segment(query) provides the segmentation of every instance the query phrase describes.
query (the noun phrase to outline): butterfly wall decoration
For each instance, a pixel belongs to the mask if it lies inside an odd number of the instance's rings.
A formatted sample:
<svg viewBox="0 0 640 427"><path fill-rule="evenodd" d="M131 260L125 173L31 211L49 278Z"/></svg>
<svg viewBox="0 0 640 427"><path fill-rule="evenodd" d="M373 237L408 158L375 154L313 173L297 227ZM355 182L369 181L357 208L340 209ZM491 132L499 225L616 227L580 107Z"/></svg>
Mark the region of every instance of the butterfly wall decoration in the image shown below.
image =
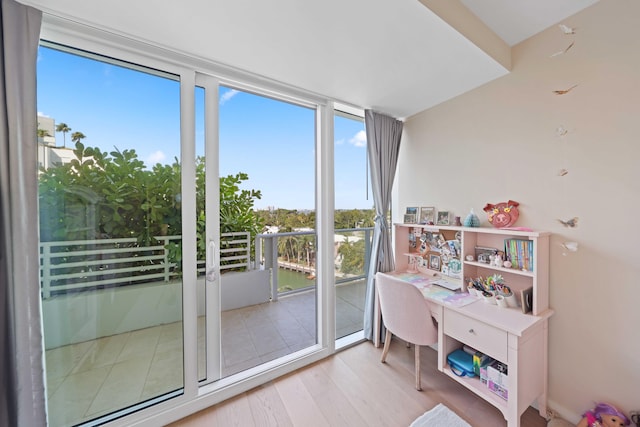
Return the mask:
<svg viewBox="0 0 640 427"><path fill-rule="evenodd" d="M555 54L550 55L551 58L562 55L566 53L574 46L575 42L572 42L568 47L563 50L553 53Z"/></svg>
<svg viewBox="0 0 640 427"><path fill-rule="evenodd" d="M557 220L562 224L562 225L568 228L573 228L577 227L578 223L578 217L574 217L565 221L560 219Z"/></svg>
<svg viewBox="0 0 640 427"><path fill-rule="evenodd" d="M575 34L575 28L573 28L563 24L559 24L559 27L564 34L569 35Z"/></svg>
<svg viewBox="0 0 640 427"><path fill-rule="evenodd" d="M557 95L564 95L568 93L578 86L576 83L575 85L574 85L567 89L561 90L554 90L553 93L555 93Z"/></svg>

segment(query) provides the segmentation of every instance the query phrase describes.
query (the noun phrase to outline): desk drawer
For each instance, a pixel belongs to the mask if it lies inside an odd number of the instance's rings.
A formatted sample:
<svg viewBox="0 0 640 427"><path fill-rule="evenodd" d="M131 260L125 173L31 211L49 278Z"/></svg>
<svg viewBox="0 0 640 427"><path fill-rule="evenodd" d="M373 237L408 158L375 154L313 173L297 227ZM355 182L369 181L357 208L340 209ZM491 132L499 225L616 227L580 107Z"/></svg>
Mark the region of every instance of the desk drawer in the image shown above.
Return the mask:
<svg viewBox="0 0 640 427"><path fill-rule="evenodd" d="M455 311L444 309L444 334L452 337L484 353L505 363L508 363L507 357L508 339L508 335L506 331L500 329L490 325L468 317Z"/></svg>

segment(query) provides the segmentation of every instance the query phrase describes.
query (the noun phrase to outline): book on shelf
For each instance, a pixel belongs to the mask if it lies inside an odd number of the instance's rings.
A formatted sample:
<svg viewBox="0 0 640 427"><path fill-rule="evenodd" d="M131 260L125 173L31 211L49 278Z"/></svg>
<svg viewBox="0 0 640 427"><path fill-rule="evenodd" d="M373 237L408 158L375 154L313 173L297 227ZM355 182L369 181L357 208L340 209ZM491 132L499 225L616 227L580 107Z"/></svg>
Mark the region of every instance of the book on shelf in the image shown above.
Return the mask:
<svg viewBox="0 0 640 427"><path fill-rule="evenodd" d="M534 263L535 262L533 254L533 240L517 239L505 239L505 254L507 258L512 264L512 268L529 271L533 271Z"/></svg>

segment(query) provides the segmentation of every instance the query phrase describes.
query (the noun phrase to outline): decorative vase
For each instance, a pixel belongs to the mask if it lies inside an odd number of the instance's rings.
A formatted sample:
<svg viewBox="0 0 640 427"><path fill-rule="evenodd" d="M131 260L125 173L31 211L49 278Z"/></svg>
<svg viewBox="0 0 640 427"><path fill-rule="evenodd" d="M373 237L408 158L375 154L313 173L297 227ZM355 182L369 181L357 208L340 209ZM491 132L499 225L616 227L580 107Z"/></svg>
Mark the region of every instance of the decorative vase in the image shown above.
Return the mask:
<svg viewBox="0 0 640 427"><path fill-rule="evenodd" d="M473 208L472 208L467 216L464 221L464 226L467 227L480 227L480 221L478 217L474 212Z"/></svg>

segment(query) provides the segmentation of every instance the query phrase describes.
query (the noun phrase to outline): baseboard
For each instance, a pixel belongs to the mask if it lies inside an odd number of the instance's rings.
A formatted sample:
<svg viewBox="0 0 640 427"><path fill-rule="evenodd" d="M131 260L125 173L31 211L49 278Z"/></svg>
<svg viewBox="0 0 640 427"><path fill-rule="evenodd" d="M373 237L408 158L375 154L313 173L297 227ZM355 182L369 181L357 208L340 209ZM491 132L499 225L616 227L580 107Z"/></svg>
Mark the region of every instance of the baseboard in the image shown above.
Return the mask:
<svg viewBox="0 0 640 427"><path fill-rule="evenodd" d="M549 399L547 403L547 407L554 412L560 417L576 425L581 419L581 415L575 413L567 409L567 408L553 400Z"/></svg>

